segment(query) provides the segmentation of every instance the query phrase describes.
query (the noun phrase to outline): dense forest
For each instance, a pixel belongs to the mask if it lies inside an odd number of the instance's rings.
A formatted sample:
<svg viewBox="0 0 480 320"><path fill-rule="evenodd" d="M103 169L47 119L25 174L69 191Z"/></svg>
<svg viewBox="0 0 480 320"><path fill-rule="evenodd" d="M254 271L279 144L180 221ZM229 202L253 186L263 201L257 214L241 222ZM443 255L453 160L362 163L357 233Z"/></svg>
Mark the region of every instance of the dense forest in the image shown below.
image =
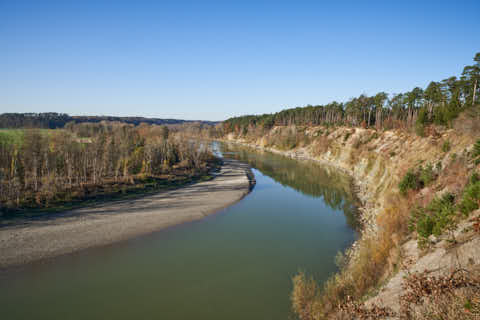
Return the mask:
<svg viewBox="0 0 480 320"><path fill-rule="evenodd" d="M124 192L130 188L165 186L171 182L187 181L195 177L205 176L214 164L214 159L209 150L197 142L191 141L177 133L173 133L165 126L143 124L138 126L115 122L89 123L75 124L71 122L62 129L51 130L29 129L12 129L0 131L0 208L3 212L20 208L43 208L68 201Z"/></svg>
<svg viewBox="0 0 480 320"><path fill-rule="evenodd" d="M480 52L474 56L474 64L465 67L460 77L453 76L438 82L433 81L424 89L416 87L409 92L390 95L382 91L372 96L362 95L352 98L346 102L342 103L334 101L326 105L307 106L288 109L272 114L241 116L228 119L223 123L223 133L235 132L243 134L259 128L267 130L274 126L299 125L338 125L372 127L379 129L406 128L414 128L419 135L423 135L425 127L430 124L447 125L463 111L479 101L480 59Z"/></svg>
<svg viewBox="0 0 480 320"><path fill-rule="evenodd" d="M104 121L113 121L130 124L138 125L142 123L161 125L177 125L187 123L195 123L195 122L214 125L217 122L205 121L195 121L171 119L148 118L140 117L125 117L103 116L71 116L67 114L50 112L45 113L6 113L0 114L0 128L37 128L50 129L63 128L68 122L78 123L82 123L86 122L91 123L98 123Z"/></svg>

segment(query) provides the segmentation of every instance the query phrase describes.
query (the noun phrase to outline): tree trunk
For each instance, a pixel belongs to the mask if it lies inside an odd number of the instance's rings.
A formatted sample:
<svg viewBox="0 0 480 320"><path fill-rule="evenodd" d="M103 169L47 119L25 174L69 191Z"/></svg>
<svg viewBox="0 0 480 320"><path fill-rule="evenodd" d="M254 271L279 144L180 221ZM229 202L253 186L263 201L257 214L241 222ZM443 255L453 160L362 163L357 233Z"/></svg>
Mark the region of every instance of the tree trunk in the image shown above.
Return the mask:
<svg viewBox="0 0 480 320"><path fill-rule="evenodd" d="M472 107L475 103L476 93L477 79L475 79L473 92L472 105Z"/></svg>
<svg viewBox="0 0 480 320"><path fill-rule="evenodd" d="M371 112L371 108L369 108L368 117L368 128L370 128L370 124Z"/></svg>

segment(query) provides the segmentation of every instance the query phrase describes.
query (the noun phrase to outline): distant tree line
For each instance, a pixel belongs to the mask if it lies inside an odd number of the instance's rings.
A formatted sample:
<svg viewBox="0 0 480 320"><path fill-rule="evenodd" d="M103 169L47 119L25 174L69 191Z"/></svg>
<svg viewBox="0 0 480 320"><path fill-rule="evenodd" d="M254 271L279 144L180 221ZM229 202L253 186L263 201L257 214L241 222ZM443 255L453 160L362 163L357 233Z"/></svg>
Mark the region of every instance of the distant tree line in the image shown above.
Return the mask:
<svg viewBox="0 0 480 320"><path fill-rule="evenodd" d="M68 122L79 123L87 122L92 123L98 123L103 121L127 123L128 124L140 125L141 123L161 125L174 125L186 123L192 123L196 121L187 120L167 119L136 117L93 116L72 116L62 113L46 112L48 113L6 113L0 114L0 128L37 128L50 129L63 128ZM213 125L217 122L205 121L198 121L198 122Z"/></svg>
<svg viewBox="0 0 480 320"><path fill-rule="evenodd" d="M250 129L259 128L268 129L274 126L301 125L341 125L371 127L391 129L392 128L416 128L418 132L422 131L424 126L430 124L449 125L454 118L465 109L478 103L480 99L479 89L480 71L480 52L474 56L474 64L465 67L460 77L454 76L439 82L432 81L425 90L416 86L411 92L389 95L383 92L370 96L363 94L344 103L332 102L326 105L307 106L288 109L272 114L240 116L228 119L223 124L223 133L235 132L245 135Z"/></svg>
<svg viewBox="0 0 480 320"><path fill-rule="evenodd" d="M164 178L170 176L192 176L206 173L208 169L208 162L212 160L212 154L199 143L185 140L171 134L166 126L146 125L135 126L119 123L104 123L99 124L91 123L74 124L70 122L65 129L51 130L25 129L21 143L13 143L6 139L0 139L0 209L28 207L47 207L51 202L67 201L73 197L81 197L93 190L104 189L108 186L134 184L137 179L144 180L150 177Z"/></svg>

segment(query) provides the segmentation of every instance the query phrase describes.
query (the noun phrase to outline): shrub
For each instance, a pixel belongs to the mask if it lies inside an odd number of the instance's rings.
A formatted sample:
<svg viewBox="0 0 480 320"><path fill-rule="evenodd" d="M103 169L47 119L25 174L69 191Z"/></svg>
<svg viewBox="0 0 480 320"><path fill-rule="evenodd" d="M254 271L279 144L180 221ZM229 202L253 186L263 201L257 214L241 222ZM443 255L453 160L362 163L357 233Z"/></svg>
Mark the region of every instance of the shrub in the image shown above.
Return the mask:
<svg viewBox="0 0 480 320"><path fill-rule="evenodd" d="M408 171L400 182L399 185L400 192L405 196L408 190L419 190L428 185L435 180L437 176L431 164L428 164L424 167L420 166L417 170L410 169Z"/></svg>
<svg viewBox="0 0 480 320"><path fill-rule="evenodd" d="M434 219L434 224L432 232L433 235L437 236L441 235L446 228L453 224L453 218L455 211L454 200L455 202L455 195L448 193L440 198L435 198L430 204L427 208L433 215Z"/></svg>
<svg viewBox="0 0 480 320"><path fill-rule="evenodd" d="M433 219L430 215L426 214L425 210L420 207L412 211L411 221L410 219L409 227L411 231L416 231L419 236L423 238L427 238L431 235L433 231L434 223Z"/></svg>
<svg viewBox="0 0 480 320"><path fill-rule="evenodd" d="M478 139L474 145L473 150L473 158L475 158L480 155L480 138L479 141Z"/></svg>
<svg viewBox="0 0 480 320"><path fill-rule="evenodd" d="M410 217L409 227L411 231L415 231L419 237L419 246L423 246L430 235L440 236L448 227L453 226L454 221L455 207L454 202L456 197L452 194L448 193L439 198L436 198L431 201L429 205L425 208L420 207L412 211L411 218Z"/></svg>
<svg viewBox="0 0 480 320"><path fill-rule="evenodd" d="M448 140L447 140L443 142L442 147L442 151L446 153L446 152L450 151L451 147L450 141Z"/></svg>
<svg viewBox="0 0 480 320"><path fill-rule="evenodd" d="M474 173L470 178L468 183L463 192L462 199L459 206L461 212L465 215L467 215L471 212L479 208L480 194L480 179L477 173Z"/></svg>
<svg viewBox="0 0 480 320"><path fill-rule="evenodd" d="M406 196L407 191L411 189L412 190L416 190L420 189L420 181L417 175L411 168L405 175L399 184L399 188L401 193Z"/></svg>
<svg viewBox="0 0 480 320"><path fill-rule="evenodd" d="M350 261L342 254L338 254L335 260L340 269L339 273L331 277L325 284L321 293L316 295L316 299L306 298L301 299L297 297L313 297L311 288L305 275L301 274L294 278L294 288L291 301L298 306L310 305L310 308L299 308L294 306L294 310L299 317L299 310L318 310L319 314L312 316L318 316L322 319L335 312L348 309L352 301L360 301L361 297L368 293L373 286L377 285L387 270L393 270L396 266L398 255L392 254L392 249L399 245L399 241L407 232L407 225L409 213L408 202L404 199L392 195L389 201L393 205L382 212L377 218L377 223L380 231L376 237L359 239L355 258ZM297 303L302 301L311 301L308 303ZM312 317L303 319L317 319ZM353 317L354 313L349 315Z"/></svg>
<svg viewBox="0 0 480 320"><path fill-rule="evenodd" d="M341 270L346 266L348 262L348 258L347 257L342 251L338 251L335 257L335 263L337 267Z"/></svg>
<svg viewBox="0 0 480 320"><path fill-rule="evenodd" d="M425 136L425 128L424 124L420 122L416 122L415 125L415 131L418 136L423 137Z"/></svg>
<svg viewBox="0 0 480 320"><path fill-rule="evenodd" d="M318 319L320 314L319 310L320 304L319 306L317 297L319 289L317 285L313 278L309 278L302 272L293 277L293 290L291 296L292 307L294 311L300 320L313 320Z"/></svg>
<svg viewBox="0 0 480 320"><path fill-rule="evenodd" d="M431 164L427 164L425 168L421 167L419 170L419 179L423 186L426 186L435 180L436 176L433 171L433 167Z"/></svg>

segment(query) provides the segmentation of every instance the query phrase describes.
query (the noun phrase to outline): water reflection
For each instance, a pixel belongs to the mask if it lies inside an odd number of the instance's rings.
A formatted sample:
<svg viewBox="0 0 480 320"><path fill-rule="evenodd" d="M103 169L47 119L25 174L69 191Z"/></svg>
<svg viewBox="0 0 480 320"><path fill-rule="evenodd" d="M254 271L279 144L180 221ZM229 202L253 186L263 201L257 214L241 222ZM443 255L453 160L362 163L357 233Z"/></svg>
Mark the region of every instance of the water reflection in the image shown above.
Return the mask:
<svg viewBox="0 0 480 320"><path fill-rule="evenodd" d="M265 151L243 146L237 144L219 143L212 146L218 155L220 151L223 156L232 158L243 161L285 186L290 187L306 195L314 197L322 197L324 201L331 209L343 211L350 227L354 228L358 225L356 218L358 201L352 191L352 180L349 176L334 168L324 166L312 161L304 160L297 160Z"/></svg>

